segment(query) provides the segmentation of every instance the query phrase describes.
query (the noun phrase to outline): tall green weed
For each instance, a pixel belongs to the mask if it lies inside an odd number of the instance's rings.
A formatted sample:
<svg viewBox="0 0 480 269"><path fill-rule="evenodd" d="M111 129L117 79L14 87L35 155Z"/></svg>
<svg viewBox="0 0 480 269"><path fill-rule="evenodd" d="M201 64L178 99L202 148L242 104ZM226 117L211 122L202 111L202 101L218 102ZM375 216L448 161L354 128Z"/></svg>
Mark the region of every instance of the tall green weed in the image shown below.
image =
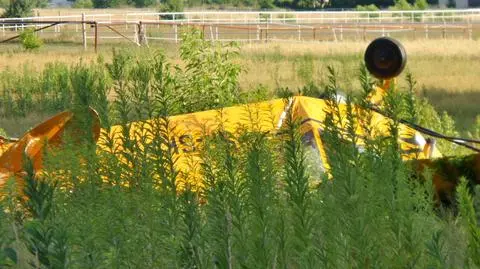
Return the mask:
<svg viewBox="0 0 480 269"><path fill-rule="evenodd" d="M255 111L244 108L252 127L239 126L232 134L222 129L222 107L267 96L263 88L250 95L241 94L238 85L238 73L242 69L231 61L230 48L203 41L198 31L186 37L182 49L185 65L172 65L161 51L145 55L115 50L112 62L96 61L89 67L81 63L75 66L53 65L41 76L25 75L20 79L32 98L14 96L33 105L23 106L23 113L39 109L71 108L78 116L79 129L85 134L66 137L63 147L46 155L42 174L26 164L22 197L15 188L7 188L0 213L0 262L21 268L158 268L399 268L461 268L477 265L478 231L474 198L468 193L465 183L460 186L458 200L459 217L449 210L435 207L432 181L419 182L413 179L411 168L402 161L398 142L400 117L422 123L435 116L439 119L428 124L440 124L442 118L411 97L415 82L410 78L410 89L403 91L392 85L383 108L392 116L387 134L374 137L370 111L357 112L355 106L365 104L375 82L362 67L360 71L361 88L357 97L348 92L345 100L346 114L340 113L339 82L335 70L331 67L325 91L327 118L319 132L326 146L330 175L316 167L299 131L300 124L289 113L278 133L262 133ZM212 135L205 138L194 154L201 162L190 161L187 170L179 171L172 138L178 130L168 116L205 109L218 109L220 127ZM103 149L96 149L89 133L92 123L88 113L88 106L97 108L104 128ZM122 149L118 148L109 132L113 124L120 125ZM301 91L313 95L320 94L320 88L311 84ZM131 120L153 119L138 123L134 130ZM46 88L47 83L55 83L57 92ZM358 128L364 131L364 137L357 136ZM40 106L39 98L51 108ZM448 131L454 126L441 125Z"/></svg>

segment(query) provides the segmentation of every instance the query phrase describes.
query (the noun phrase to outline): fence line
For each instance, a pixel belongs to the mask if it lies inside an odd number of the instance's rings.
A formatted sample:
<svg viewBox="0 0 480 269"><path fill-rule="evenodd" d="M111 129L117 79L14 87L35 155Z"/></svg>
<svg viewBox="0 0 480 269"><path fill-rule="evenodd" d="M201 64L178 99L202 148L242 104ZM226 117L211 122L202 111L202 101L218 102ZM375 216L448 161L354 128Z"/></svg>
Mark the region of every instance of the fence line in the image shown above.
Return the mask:
<svg viewBox="0 0 480 269"><path fill-rule="evenodd" d="M205 39L219 41L259 42L278 41L298 42L313 41L322 41L365 40L380 36L391 36L403 38L458 38L473 39L480 30L480 9L462 10L391 11L362 12L350 11L335 12L331 11L311 12L306 11L294 12L283 12L279 11L263 12L242 11L238 12L210 12L157 13L89 14L19 18L8 18L0 19L0 35L6 40L13 40L19 32L29 28L35 29L42 37L55 39L66 38L73 40L81 40L86 50L88 40L94 39L94 45L96 49L100 40L111 40L116 39L127 40L138 45L148 45L149 40L159 40L177 42L181 39L181 28L188 26L199 28L203 33Z"/></svg>
<svg viewBox="0 0 480 269"><path fill-rule="evenodd" d="M161 12L149 12L137 13L133 12L119 13L109 13L91 14L85 13L85 19L90 20L105 20L107 21L122 20L126 21L131 20L145 20L150 17L157 21L192 22L211 22L224 23L251 22L260 22L291 21L302 23L320 22L329 23L353 23L359 21L386 22L399 22L412 20L424 22L457 21L480 21L480 9L448 9L444 10L423 10L401 11L291 11L240 11L230 12L206 11L184 12L173 12L169 13ZM55 16L26 17L22 18L1 18L0 22L15 21L58 20L74 20L81 21L82 14L75 15Z"/></svg>

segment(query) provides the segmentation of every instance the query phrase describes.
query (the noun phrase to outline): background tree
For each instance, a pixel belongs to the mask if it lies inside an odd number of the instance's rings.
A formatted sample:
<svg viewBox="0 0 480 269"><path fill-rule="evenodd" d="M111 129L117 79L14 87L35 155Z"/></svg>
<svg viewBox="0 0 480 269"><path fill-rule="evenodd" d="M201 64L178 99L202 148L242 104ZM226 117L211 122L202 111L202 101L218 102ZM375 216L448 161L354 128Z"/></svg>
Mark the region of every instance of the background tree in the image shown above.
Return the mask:
<svg viewBox="0 0 480 269"><path fill-rule="evenodd" d="M3 17L14 17L12 18L19 17L26 17L34 15L32 10L36 5L38 2L35 0L12 0L3 15Z"/></svg>

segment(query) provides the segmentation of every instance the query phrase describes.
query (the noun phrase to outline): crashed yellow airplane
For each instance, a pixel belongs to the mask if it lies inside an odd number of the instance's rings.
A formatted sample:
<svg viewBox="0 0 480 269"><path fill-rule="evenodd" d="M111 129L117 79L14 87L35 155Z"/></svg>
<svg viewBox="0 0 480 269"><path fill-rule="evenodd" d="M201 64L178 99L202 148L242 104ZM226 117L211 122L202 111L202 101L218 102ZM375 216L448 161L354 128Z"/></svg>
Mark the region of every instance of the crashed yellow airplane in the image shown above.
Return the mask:
<svg viewBox="0 0 480 269"><path fill-rule="evenodd" d="M317 164L321 170L328 171L329 163L322 134L325 127L324 123L328 110L327 100L301 96L294 96L287 100L280 99L219 109L169 117L169 122L172 127L172 144L175 148L174 153L178 159L176 168L181 171L188 169L187 163L193 158L201 159L195 153L205 136L214 134L220 128L224 131L234 134L239 127L246 131L254 131L274 134L282 129L288 114L301 125L299 130L306 148L317 157ZM42 168L42 154L45 144L56 146L61 146L63 133L70 128L75 117L72 112L62 112L34 128L19 139L0 138L0 189L9 177L14 176L21 181L25 155L33 160L34 169L39 172ZM385 79L386 83L383 88L376 88L371 96L372 103L379 105L388 87L389 80L401 72L405 64L405 53L402 47L394 40L387 38L381 38L372 42L367 49L365 57L367 68L378 78ZM420 132L405 124L399 124L399 142L403 159L424 159L441 157L440 153ZM113 126L107 130L101 130L97 113L92 110L91 112L95 119L92 131L97 142L97 151L108 151L112 148L105 145L106 140L113 141L116 152L121 152L123 148L122 144L124 132L121 126ZM129 135L133 137L145 135L146 143L153 138L146 135L152 133L150 129L154 124L155 118L144 121L131 123ZM391 119L376 111L372 111L370 124L376 131L376 135L381 136L388 135L388 124ZM340 100L338 106L341 114L345 114L348 106ZM354 111L359 115L363 108L354 105ZM363 136L362 129L358 127L356 131L359 137ZM117 158L122 161L120 153Z"/></svg>

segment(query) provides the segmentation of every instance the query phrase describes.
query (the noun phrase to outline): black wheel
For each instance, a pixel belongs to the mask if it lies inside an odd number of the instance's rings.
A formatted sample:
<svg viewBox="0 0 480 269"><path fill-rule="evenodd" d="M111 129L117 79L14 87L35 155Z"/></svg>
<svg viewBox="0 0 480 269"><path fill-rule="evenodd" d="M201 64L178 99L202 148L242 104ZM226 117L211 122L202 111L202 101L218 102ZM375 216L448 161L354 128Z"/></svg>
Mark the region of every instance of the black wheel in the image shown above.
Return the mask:
<svg viewBox="0 0 480 269"><path fill-rule="evenodd" d="M376 39L369 44L365 52L364 58L367 69L374 77L381 79L390 79L399 75L403 70L406 64L407 58L405 50L401 43L394 39L386 37L382 37Z"/></svg>

